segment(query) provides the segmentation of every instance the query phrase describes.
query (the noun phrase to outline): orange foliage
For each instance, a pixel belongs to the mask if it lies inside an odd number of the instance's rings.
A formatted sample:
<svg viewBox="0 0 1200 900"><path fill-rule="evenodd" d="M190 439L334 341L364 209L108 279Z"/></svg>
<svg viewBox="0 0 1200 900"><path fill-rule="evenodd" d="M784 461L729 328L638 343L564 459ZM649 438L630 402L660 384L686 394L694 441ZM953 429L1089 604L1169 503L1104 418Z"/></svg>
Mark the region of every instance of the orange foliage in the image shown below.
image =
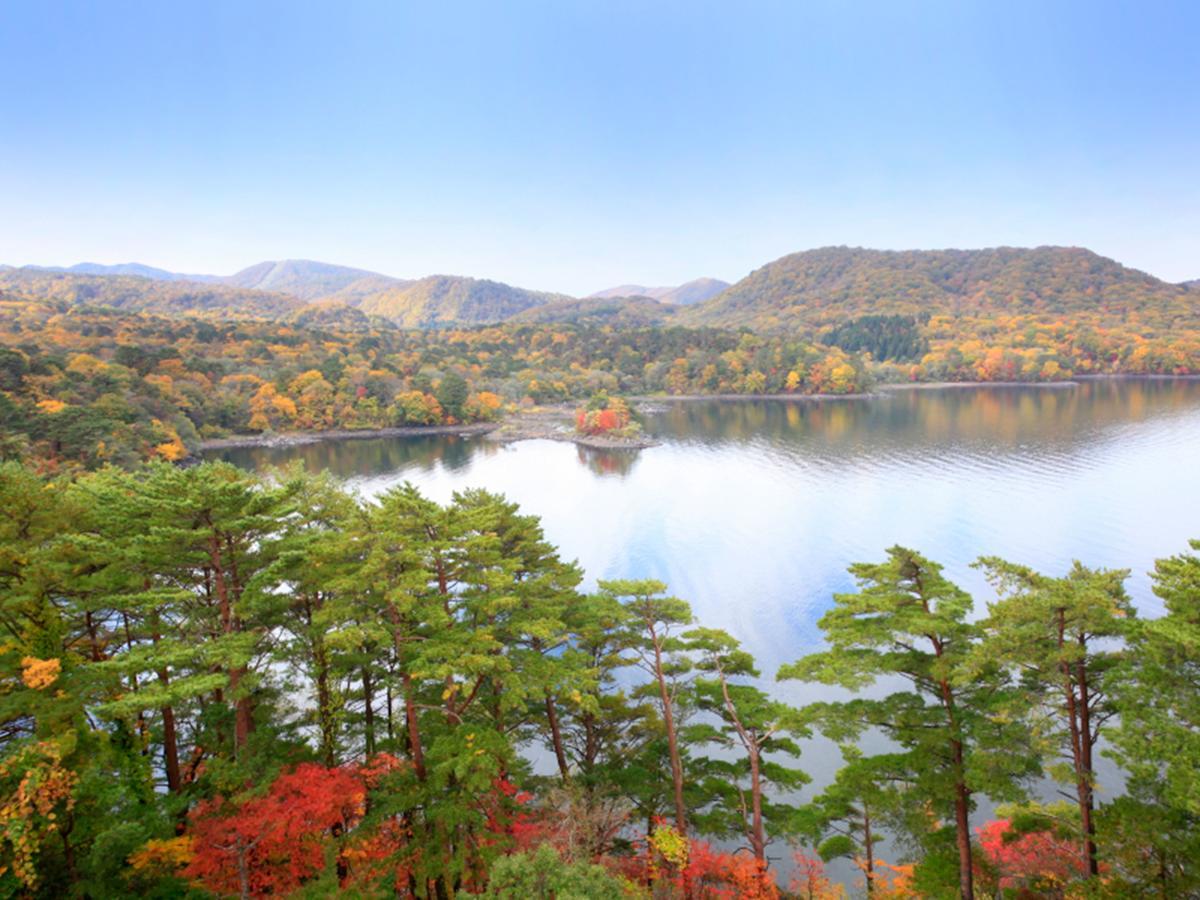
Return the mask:
<svg viewBox="0 0 1200 900"><path fill-rule="evenodd" d="M26 687L37 690L44 689L56 681L61 671L61 663L59 659L55 658L44 660L28 656L21 659L22 673L22 680Z"/></svg>

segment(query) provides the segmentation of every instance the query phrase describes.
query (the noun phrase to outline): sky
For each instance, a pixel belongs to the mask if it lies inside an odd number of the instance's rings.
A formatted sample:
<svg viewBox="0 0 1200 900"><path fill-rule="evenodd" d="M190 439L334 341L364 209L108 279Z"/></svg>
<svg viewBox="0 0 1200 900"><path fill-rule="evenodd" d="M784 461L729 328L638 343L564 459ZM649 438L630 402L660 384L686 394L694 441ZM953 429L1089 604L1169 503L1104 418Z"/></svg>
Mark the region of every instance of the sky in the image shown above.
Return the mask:
<svg viewBox="0 0 1200 900"><path fill-rule="evenodd" d="M707 275L732 281L787 252L838 244L896 249L1050 244L1083 246L1171 281L1200 278L1200 3L1090 0L926 0L708 3L607 0L539 2L163 2L0 0L0 262L17 265L136 261L177 271L226 274L265 259L308 258L412 277L438 273L488 277L526 287L583 294L623 282L664 286Z"/></svg>

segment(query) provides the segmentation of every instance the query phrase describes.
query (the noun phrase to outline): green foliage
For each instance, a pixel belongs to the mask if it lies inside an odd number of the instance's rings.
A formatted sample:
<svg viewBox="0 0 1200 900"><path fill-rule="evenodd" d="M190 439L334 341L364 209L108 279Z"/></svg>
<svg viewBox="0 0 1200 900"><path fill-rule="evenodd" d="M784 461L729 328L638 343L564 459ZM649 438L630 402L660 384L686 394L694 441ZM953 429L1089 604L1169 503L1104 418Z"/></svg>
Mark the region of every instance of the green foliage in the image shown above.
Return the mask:
<svg viewBox="0 0 1200 900"><path fill-rule="evenodd" d="M548 544L537 520L490 492L469 490L437 504L407 484L365 503L329 479L291 470L260 478L226 465L156 465L52 479L11 462L0 464L0 869L0 894L33 897L202 896L199 884L237 886L248 896L270 896L278 884L300 885L300 896L638 896L617 870L671 891L670 879L717 877L773 893L760 877L770 844L799 838L827 859L848 858L881 889L938 897L963 893L963 824L976 796L1015 801L1003 833L1079 842L1077 861L1028 874L1031 884L1097 859L1099 872L1064 889L1100 896L1188 896L1198 890L1194 771L1197 555L1160 560L1154 578L1168 615L1151 621L1133 620L1121 572L1075 567L1057 579L990 558L982 562L1001 592L985 620L973 619L970 598L921 555L896 546L883 562L853 566L859 591L840 595L821 621L828 648L781 670L780 675L869 692L795 711L766 693L753 660L727 632L695 626L690 606L656 581L603 581L592 596L579 594L583 573ZM1108 734L1127 777L1125 793L1096 794L1094 766L1070 738L1086 706L1088 735ZM845 763L819 795L802 797L807 777L796 765L802 741L815 731L842 744ZM1029 779L1061 758L1079 804L1038 807L1024 795ZM692 838L700 833L735 840L752 853L719 862ZM869 728L891 741L886 752L866 757L853 744ZM555 757L555 775L533 777L531 747ZM911 883L900 889L877 850L882 843ZM978 867L990 890L1004 874Z"/></svg>
<svg viewBox="0 0 1200 900"><path fill-rule="evenodd" d="M599 865L577 862L565 862L548 844L531 853L519 853L499 858L490 868L487 889L482 896L499 900L619 900L632 896L629 885Z"/></svg>

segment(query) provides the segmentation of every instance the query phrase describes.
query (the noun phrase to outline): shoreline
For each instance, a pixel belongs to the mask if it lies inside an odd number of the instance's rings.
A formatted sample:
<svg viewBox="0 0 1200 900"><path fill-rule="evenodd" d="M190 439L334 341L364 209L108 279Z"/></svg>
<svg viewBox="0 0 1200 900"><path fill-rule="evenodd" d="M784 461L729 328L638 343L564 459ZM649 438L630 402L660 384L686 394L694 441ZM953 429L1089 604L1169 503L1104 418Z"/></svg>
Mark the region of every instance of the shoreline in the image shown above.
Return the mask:
<svg viewBox="0 0 1200 900"><path fill-rule="evenodd" d="M456 425L404 426L369 429L339 429L270 433L205 439L198 444L192 455L215 450L251 448L285 448L327 441L443 436L481 437L502 444L531 440L553 440L598 450L638 450L658 446L661 442L645 436L630 439L576 434L572 422L575 405L558 405L522 410L498 422ZM628 398L631 403L646 405L711 401L748 401L823 402L843 400L864 400L906 390L926 390L1017 387L1047 389L1071 389L1089 381L1197 381L1200 375L1130 374L1079 374L1062 381L1036 382L1008 381L896 382L879 383L866 392L839 394L720 394L636 395Z"/></svg>
<svg viewBox="0 0 1200 900"><path fill-rule="evenodd" d="M437 436L481 437L497 443L515 443L526 440L549 440L572 443L595 450L638 450L656 446L660 443L648 437L629 439L576 434L572 424L573 407L542 407L519 412L502 421L461 425L403 426L369 429L337 429L270 433L206 439L197 446L191 456L211 451L260 448L275 449L301 446L327 441L361 440Z"/></svg>
<svg viewBox="0 0 1200 900"><path fill-rule="evenodd" d="M526 440L549 440L568 443L594 450L639 450L657 446L660 442L643 435L633 438L616 438L599 435L581 435L575 431L573 419L577 407L573 404L540 407L519 411L500 423L500 427L486 435L487 440L499 443L515 443Z"/></svg>
<svg viewBox="0 0 1200 900"><path fill-rule="evenodd" d="M344 440L452 435L461 436L476 436L486 434L499 428L498 423L476 423L467 425L408 426L369 429L332 429L321 431L304 431L269 433L254 435L237 435L224 438L205 439L197 446L196 452L214 450L261 447L272 448L299 446L330 440Z"/></svg>

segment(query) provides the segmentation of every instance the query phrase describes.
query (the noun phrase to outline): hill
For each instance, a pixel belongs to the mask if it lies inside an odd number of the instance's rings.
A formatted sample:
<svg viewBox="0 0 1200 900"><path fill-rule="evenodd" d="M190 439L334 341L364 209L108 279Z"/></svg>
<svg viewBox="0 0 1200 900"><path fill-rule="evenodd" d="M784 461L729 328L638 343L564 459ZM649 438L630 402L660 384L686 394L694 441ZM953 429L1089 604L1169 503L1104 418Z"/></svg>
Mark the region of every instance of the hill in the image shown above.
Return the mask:
<svg viewBox="0 0 1200 900"><path fill-rule="evenodd" d="M888 251L841 247L830 247L788 255L758 269L716 297L686 310L681 320L688 324L754 328L760 330L803 330L823 327L865 315L934 315L967 316L1088 314L1103 322L1128 322L1133 317L1151 318L1158 322L1197 321L1195 298L1184 287L1167 283L1082 248L1053 247L923 251Z"/></svg>
<svg viewBox="0 0 1200 900"><path fill-rule="evenodd" d="M567 323L579 325L610 325L622 328L642 328L666 324L677 311L677 307L645 296L621 297L609 298L562 299L530 308L508 319L514 323Z"/></svg>
<svg viewBox="0 0 1200 900"><path fill-rule="evenodd" d="M285 294L248 290L216 284L155 280L133 275L85 275L28 268L19 268L0 272L0 291L41 300L67 303L72 306L104 306L131 312L147 312L173 315L216 313L269 318L283 316L304 305L300 300Z"/></svg>
<svg viewBox="0 0 1200 900"><path fill-rule="evenodd" d="M397 281L386 276L364 270L306 260L263 261L219 280L223 283L241 288L271 291L289 294L305 300L313 300L333 294L362 279L369 279L381 285Z"/></svg>
<svg viewBox="0 0 1200 900"><path fill-rule="evenodd" d="M363 297L358 304L365 313L385 317L404 327L430 327L447 324L484 324L504 321L528 309L551 302L572 299L562 295L526 290L494 281L453 276L436 275L405 283Z"/></svg>
<svg viewBox="0 0 1200 900"><path fill-rule="evenodd" d="M680 305L690 305L713 297L729 287L728 283L717 279L702 277L678 286L649 287L631 284L621 285L591 294L585 299L612 299L626 297L647 297L666 303Z"/></svg>

